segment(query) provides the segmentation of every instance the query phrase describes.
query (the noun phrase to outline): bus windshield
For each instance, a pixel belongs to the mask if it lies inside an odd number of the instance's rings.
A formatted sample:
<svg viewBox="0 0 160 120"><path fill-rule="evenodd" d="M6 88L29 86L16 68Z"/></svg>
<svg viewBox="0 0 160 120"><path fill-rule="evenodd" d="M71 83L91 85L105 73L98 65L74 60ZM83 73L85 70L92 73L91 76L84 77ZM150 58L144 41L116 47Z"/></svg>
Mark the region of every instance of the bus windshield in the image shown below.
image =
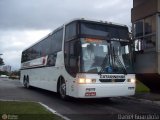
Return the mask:
<svg viewBox="0 0 160 120"><path fill-rule="evenodd" d="M102 72L100 73L121 74L132 73L133 71L131 59L129 45L130 44L126 42L114 41L109 41L97 39L81 38L81 43L82 53L81 72L98 73Z"/></svg>
<svg viewBox="0 0 160 120"><path fill-rule="evenodd" d="M128 28L124 26L109 25L97 24L82 22L81 25L81 35L87 37L85 36L92 37L105 39L107 39L105 38L109 36L110 38L119 39L128 40L129 38L128 32Z"/></svg>
<svg viewBox="0 0 160 120"><path fill-rule="evenodd" d="M66 26L65 43L65 65L66 69L70 75L74 76L78 73L94 73L99 74L97 73L112 74L122 74L133 73L131 54L131 48L128 29L126 26L124 26L113 24L103 23L97 22L85 21L81 20L83 21L73 22L71 23Z"/></svg>

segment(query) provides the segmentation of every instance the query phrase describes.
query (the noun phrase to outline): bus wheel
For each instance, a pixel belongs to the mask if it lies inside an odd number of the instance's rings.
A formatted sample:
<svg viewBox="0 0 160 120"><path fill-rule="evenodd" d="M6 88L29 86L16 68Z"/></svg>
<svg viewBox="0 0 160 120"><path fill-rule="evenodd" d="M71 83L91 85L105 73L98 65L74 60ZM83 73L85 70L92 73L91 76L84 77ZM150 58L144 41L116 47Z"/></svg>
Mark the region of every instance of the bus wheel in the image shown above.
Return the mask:
<svg viewBox="0 0 160 120"><path fill-rule="evenodd" d="M66 85L65 80L61 78L59 86L59 93L61 98L63 99L67 99L66 90Z"/></svg>
<svg viewBox="0 0 160 120"><path fill-rule="evenodd" d="M25 88L26 86L26 76L24 76L23 79L23 84Z"/></svg>
<svg viewBox="0 0 160 120"><path fill-rule="evenodd" d="M24 81L24 85L27 89L28 88L30 87L29 82L29 77L27 77L29 76L25 77Z"/></svg>

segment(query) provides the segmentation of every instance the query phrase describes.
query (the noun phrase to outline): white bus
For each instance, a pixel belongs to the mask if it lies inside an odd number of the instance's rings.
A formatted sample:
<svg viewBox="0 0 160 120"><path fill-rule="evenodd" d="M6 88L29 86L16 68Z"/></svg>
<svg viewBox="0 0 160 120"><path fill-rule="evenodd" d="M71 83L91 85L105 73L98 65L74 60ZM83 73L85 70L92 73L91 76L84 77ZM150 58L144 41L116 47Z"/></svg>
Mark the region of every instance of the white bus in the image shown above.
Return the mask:
<svg viewBox="0 0 160 120"><path fill-rule="evenodd" d="M97 98L108 97L127 96L135 94L135 76L133 72L132 57L131 41L129 37L129 33L128 28L124 25L120 25L106 22L81 19L77 19L65 24L57 29L41 40L30 47L26 49L22 52L21 67L21 83L27 88L30 86L32 86L56 92L60 94L61 98L65 99L69 96L77 98Z"/></svg>

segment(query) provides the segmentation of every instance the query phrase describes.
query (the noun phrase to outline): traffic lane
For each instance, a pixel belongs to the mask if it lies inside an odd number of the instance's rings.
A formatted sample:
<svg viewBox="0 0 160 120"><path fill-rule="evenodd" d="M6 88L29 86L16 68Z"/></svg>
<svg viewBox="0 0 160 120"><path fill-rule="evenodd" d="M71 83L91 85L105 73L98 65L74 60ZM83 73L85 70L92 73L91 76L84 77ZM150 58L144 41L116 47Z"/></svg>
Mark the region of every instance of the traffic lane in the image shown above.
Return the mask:
<svg viewBox="0 0 160 120"><path fill-rule="evenodd" d="M78 99L73 99L72 97L70 101L62 101L56 93L36 88L26 89L22 86L18 80L16 80L0 79L0 99L18 100L31 101L41 102L47 105L58 112L72 119L78 119L76 120L86 119L86 120L99 118L104 119L112 117L112 118L117 117L118 114L123 114L121 113L127 114L148 113L155 113L159 114L160 113L160 109L159 107L155 105L142 103L137 101L129 100L121 98L112 98L111 100L105 99L84 99L86 100Z"/></svg>

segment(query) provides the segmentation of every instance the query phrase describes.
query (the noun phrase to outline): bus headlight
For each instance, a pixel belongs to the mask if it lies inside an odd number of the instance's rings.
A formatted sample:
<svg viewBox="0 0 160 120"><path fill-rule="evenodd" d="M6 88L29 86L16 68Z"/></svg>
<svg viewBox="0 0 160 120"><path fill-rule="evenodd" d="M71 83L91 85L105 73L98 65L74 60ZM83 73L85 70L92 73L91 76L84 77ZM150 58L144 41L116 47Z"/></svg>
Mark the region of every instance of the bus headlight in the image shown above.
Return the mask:
<svg viewBox="0 0 160 120"><path fill-rule="evenodd" d="M132 78L131 81L131 83L135 83L136 81L136 80Z"/></svg>
<svg viewBox="0 0 160 120"><path fill-rule="evenodd" d="M83 84L94 83L96 82L96 79L83 78L79 78L78 81L79 84Z"/></svg>
<svg viewBox="0 0 160 120"><path fill-rule="evenodd" d="M78 81L78 83L83 84L85 83L85 78L79 78Z"/></svg>
<svg viewBox="0 0 160 120"><path fill-rule="evenodd" d="M87 77L86 82L87 83L92 83L92 79L88 79Z"/></svg>
<svg viewBox="0 0 160 120"><path fill-rule="evenodd" d="M133 78L129 79L126 81L133 83L135 83L137 81Z"/></svg>

